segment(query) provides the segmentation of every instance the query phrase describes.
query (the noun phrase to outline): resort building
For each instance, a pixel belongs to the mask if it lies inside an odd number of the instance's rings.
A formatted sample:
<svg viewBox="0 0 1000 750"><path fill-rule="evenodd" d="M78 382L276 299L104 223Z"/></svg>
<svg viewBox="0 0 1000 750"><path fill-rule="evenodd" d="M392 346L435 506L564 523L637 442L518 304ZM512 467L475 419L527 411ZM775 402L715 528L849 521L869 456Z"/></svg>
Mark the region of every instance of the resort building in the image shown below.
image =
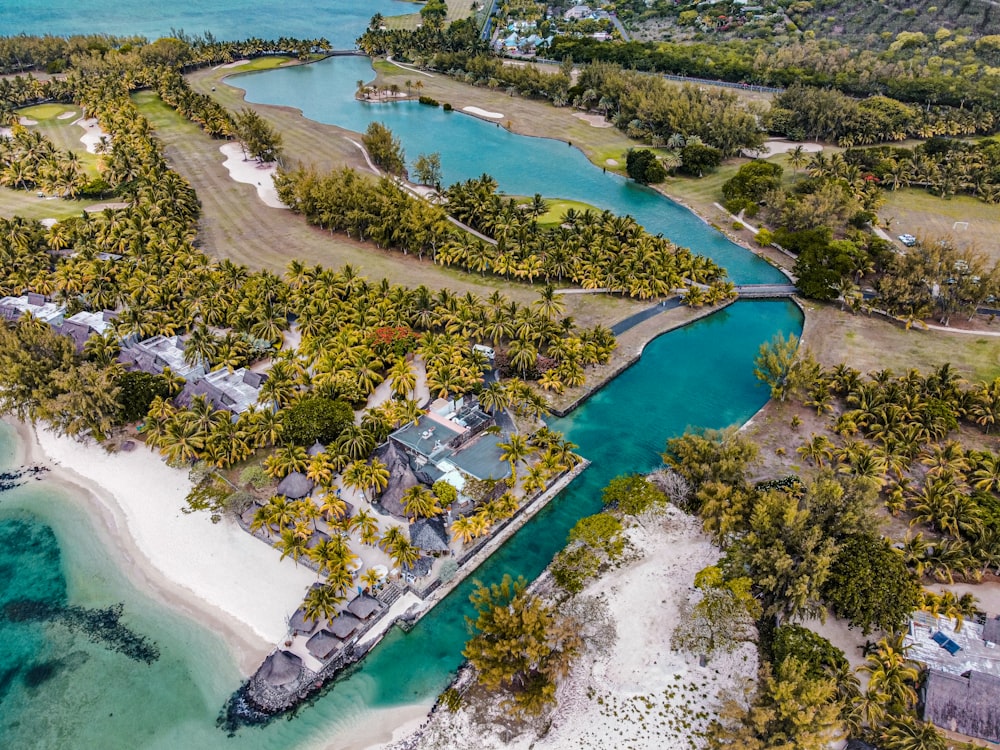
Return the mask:
<svg viewBox="0 0 1000 750"><path fill-rule="evenodd" d="M493 417L482 411L474 400L465 397L453 400L438 399L431 404L427 412L415 423L411 423L390 434L389 441L410 456L413 470L427 473L432 482L458 470L476 479L503 479L510 475L509 465L500 458L502 451L499 445L506 437L482 433L495 423Z"/></svg>
<svg viewBox="0 0 1000 750"><path fill-rule="evenodd" d="M158 335L130 345L122 349L119 359L128 369L139 370L152 374L162 374L168 366L173 374L191 381L204 377L205 373L202 364L192 365L185 360L183 342L179 336L169 336Z"/></svg>
<svg viewBox="0 0 1000 750"><path fill-rule="evenodd" d="M101 312L92 312L82 311L64 320L59 324L53 324L53 328L59 333L71 337L78 351L82 352L87 340L94 334L102 336L108 331L112 329L112 324L117 314L112 311L105 310Z"/></svg>
<svg viewBox="0 0 1000 750"><path fill-rule="evenodd" d="M188 406L193 396L202 396L217 409L230 411L234 414L240 414L257 403L261 385L266 379L266 375L249 371L245 367L231 372L224 368L209 373L197 380L189 379L182 391L175 400L179 405Z"/></svg>
<svg viewBox="0 0 1000 750"><path fill-rule="evenodd" d="M1000 743L1000 712L996 709L1000 704L1000 677L972 670L962 675L951 674L932 668L928 673L923 690L924 719L947 731L993 743Z"/></svg>
<svg viewBox="0 0 1000 750"><path fill-rule="evenodd" d="M911 620L905 640L908 658L927 666L928 674L923 691L924 719L947 731L994 743L1000 743L1000 713L995 709L1000 703L1000 648L996 645L1000 636L1000 618L994 617L979 622L973 621L958 622L949 618L937 617L925 612L916 612Z"/></svg>
<svg viewBox="0 0 1000 750"><path fill-rule="evenodd" d="M63 322L66 307L48 301L44 295L33 293L29 293L19 297L3 297L0 301L0 318L9 321L16 321L24 315L29 314L35 318L51 325L56 326Z"/></svg>

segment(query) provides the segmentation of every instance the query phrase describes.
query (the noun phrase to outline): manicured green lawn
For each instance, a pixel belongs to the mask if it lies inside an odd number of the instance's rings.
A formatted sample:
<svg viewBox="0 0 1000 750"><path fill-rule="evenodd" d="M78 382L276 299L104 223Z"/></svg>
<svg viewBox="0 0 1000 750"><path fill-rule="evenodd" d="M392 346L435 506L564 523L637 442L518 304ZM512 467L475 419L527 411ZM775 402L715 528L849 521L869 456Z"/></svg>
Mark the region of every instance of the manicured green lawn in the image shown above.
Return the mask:
<svg viewBox="0 0 1000 750"><path fill-rule="evenodd" d="M546 227L554 227L560 225L567 210L572 209L578 212L589 210L600 213L600 209L586 203L578 201L559 199L547 200L546 201L549 207L547 211L538 218L539 225Z"/></svg>
<svg viewBox="0 0 1000 750"><path fill-rule="evenodd" d="M54 118L66 111L74 108L66 105L55 103L47 103L26 108L19 111L19 115L41 122L41 121Z"/></svg>
<svg viewBox="0 0 1000 750"><path fill-rule="evenodd" d="M951 239L961 246L974 248L986 254L994 261L1000 261L1000 244L997 240L1000 235L1000 206L988 204L972 196L953 196L947 199L933 195L922 189L903 189L886 193L887 203L878 213L883 222L889 222L889 232L894 236L905 233L912 234L923 240ZM967 222L968 226L964 227L961 222Z"/></svg>

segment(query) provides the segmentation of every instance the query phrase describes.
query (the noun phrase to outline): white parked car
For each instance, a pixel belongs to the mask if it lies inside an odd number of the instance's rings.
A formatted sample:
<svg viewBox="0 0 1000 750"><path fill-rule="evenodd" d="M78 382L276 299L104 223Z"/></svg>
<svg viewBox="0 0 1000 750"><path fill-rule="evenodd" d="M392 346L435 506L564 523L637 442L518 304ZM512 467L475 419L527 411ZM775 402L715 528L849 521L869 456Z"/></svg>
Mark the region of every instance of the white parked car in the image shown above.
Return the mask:
<svg viewBox="0 0 1000 750"><path fill-rule="evenodd" d="M910 234L902 234L897 237L901 243L908 247L913 247L917 242L916 237Z"/></svg>
<svg viewBox="0 0 1000 750"><path fill-rule="evenodd" d="M486 358L493 362L495 357L495 353L493 348L483 345L477 345L479 344L473 346L473 350L481 353L486 356Z"/></svg>

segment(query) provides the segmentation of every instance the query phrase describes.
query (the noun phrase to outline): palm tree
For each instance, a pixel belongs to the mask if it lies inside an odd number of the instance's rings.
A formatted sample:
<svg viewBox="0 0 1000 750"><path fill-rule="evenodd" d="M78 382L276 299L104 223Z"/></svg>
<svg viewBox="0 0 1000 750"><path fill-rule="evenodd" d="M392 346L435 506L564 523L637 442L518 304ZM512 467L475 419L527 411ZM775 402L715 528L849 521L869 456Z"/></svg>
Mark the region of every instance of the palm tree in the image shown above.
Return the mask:
<svg viewBox="0 0 1000 750"><path fill-rule="evenodd" d="M879 746L887 750L946 750L948 744L938 730L931 724L927 722L921 722L909 716L893 717L889 724L880 730L879 737Z"/></svg>
<svg viewBox="0 0 1000 750"><path fill-rule="evenodd" d="M467 515L458 517L451 525L451 529L454 540L460 540L462 544L467 544L480 535L481 523L475 515Z"/></svg>
<svg viewBox="0 0 1000 750"><path fill-rule="evenodd" d="M306 596L303 607L305 618L315 622L321 618L329 620L336 616L338 608L346 599L342 593L338 593L334 588L328 585L321 585L312 587Z"/></svg>
<svg viewBox="0 0 1000 750"><path fill-rule="evenodd" d="M824 467L824 459L830 459L832 456L832 444L827 436L813 434L808 442L796 449L798 453L815 464L819 468Z"/></svg>
<svg viewBox="0 0 1000 750"><path fill-rule="evenodd" d="M507 443L499 443L498 446L501 450L500 460L505 461L509 464L512 478L516 479L517 464L526 461L527 457L535 450L533 446L529 445L526 439L521 435L514 433L509 436Z"/></svg>
<svg viewBox="0 0 1000 750"><path fill-rule="evenodd" d="M373 589L382 581L383 577L381 573L373 568L369 568L361 575L360 579L367 589Z"/></svg>
<svg viewBox="0 0 1000 750"><path fill-rule="evenodd" d="M375 516L361 508L350 520L350 529L358 532L362 543L370 545L376 544L379 540L379 523Z"/></svg>
<svg viewBox="0 0 1000 750"><path fill-rule="evenodd" d="M281 560L290 555L297 566L298 559L307 552L307 538L304 538L293 529L285 529L281 534L279 541L274 545L282 551Z"/></svg>
<svg viewBox="0 0 1000 750"><path fill-rule="evenodd" d="M420 557L420 548L411 543L409 540L404 537L396 543L390 551L390 555L396 567L403 569L408 568L412 568Z"/></svg>
<svg viewBox="0 0 1000 750"><path fill-rule="evenodd" d="M401 498L405 514L409 517L415 518L436 516L443 512L436 496L421 484L416 484L405 491Z"/></svg>

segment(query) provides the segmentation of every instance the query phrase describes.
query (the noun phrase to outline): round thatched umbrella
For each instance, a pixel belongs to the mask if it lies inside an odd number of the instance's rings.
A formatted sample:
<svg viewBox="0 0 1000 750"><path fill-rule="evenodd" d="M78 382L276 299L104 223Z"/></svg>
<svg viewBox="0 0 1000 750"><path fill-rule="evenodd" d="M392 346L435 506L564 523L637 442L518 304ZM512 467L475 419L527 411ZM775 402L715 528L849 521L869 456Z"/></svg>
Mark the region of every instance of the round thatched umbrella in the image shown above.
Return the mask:
<svg viewBox="0 0 1000 750"><path fill-rule="evenodd" d="M260 668L258 675L261 679L276 687L283 687L296 681L300 676L302 669L302 662L298 656L282 650L278 650L269 655Z"/></svg>

